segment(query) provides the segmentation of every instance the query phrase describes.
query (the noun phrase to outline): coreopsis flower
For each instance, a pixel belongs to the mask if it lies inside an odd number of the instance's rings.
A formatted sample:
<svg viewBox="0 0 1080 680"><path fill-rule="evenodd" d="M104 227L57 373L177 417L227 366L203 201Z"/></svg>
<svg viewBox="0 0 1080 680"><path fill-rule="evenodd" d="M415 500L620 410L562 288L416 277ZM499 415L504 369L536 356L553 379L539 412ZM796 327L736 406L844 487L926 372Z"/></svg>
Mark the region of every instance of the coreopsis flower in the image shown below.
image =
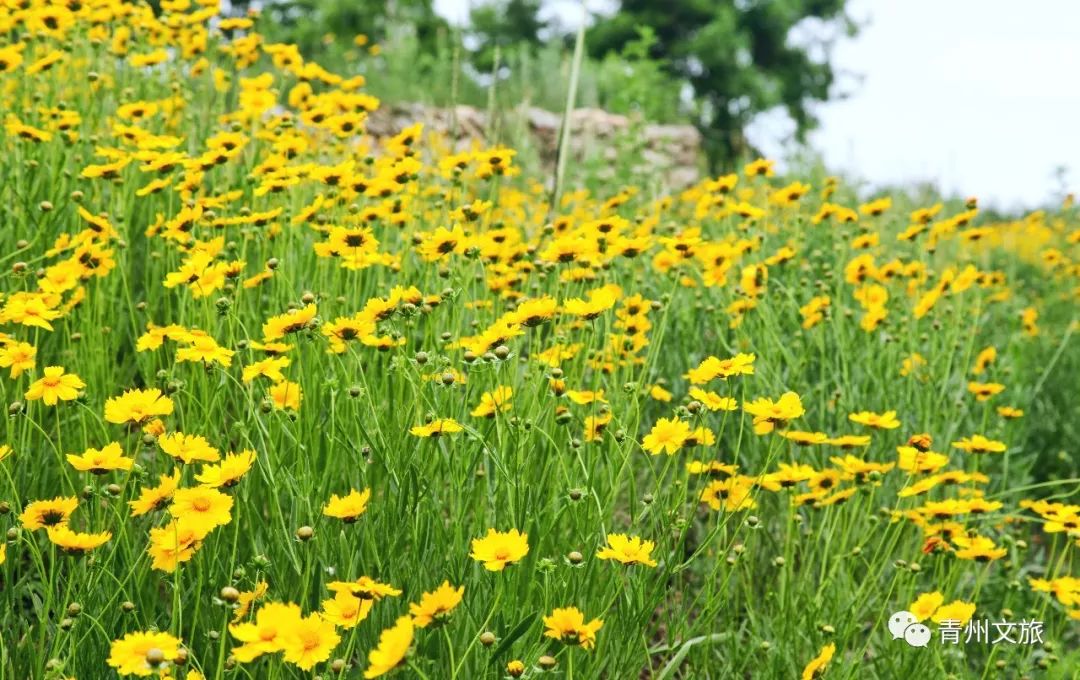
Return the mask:
<svg viewBox="0 0 1080 680"><path fill-rule="evenodd" d="M991 538L975 535L961 534L953 537L952 541L956 548L954 555L959 559L965 559L980 562L987 562L999 559L1006 556L1009 551L1005 548L999 548Z"/></svg>
<svg viewBox="0 0 1080 680"><path fill-rule="evenodd" d="M802 446L819 445L827 443L829 440L828 434L821 432L814 432L790 430L781 433L782 437L798 445Z"/></svg>
<svg viewBox="0 0 1080 680"><path fill-rule="evenodd" d="M174 519L164 526L150 529L150 542L147 551L152 560L151 564L152 568L170 573L174 572L180 563L184 563L192 559L200 545L200 541L205 535L188 521Z"/></svg>
<svg viewBox="0 0 1080 680"><path fill-rule="evenodd" d="M10 377L15 380L25 372L33 370L35 366L35 358L38 351L34 346L24 342L11 342L0 348L0 368L10 368Z"/></svg>
<svg viewBox="0 0 1080 680"><path fill-rule="evenodd" d="M614 560L626 565L642 565L656 568L657 562L650 557L655 545L653 541L645 541L639 537L622 534L607 534L607 541L608 545L600 549L597 553L597 558L607 560Z"/></svg>
<svg viewBox="0 0 1080 680"><path fill-rule="evenodd" d="M767 434L772 431L778 426L784 426L790 421L805 415L805 410L798 394L789 391L785 393L775 402L768 398L760 398L752 402L744 402L743 410L753 416L754 431L758 434Z"/></svg>
<svg viewBox="0 0 1080 680"><path fill-rule="evenodd" d="M605 396L605 391L601 389L596 391L588 390L569 390L565 392L565 396L571 401L579 405L587 405L595 402L607 404L608 402Z"/></svg>
<svg viewBox="0 0 1080 680"><path fill-rule="evenodd" d="M230 367L234 351L222 347L212 338L208 336L199 336L192 339L190 345L180 348L176 354L176 362L200 362L206 364L219 364L224 367Z"/></svg>
<svg viewBox="0 0 1080 680"><path fill-rule="evenodd" d="M713 510L722 510L726 512L734 512L756 508L757 504L752 495L754 482L751 478L743 476L733 476L729 478L713 480L702 492L700 498L701 502L708 504Z"/></svg>
<svg viewBox="0 0 1080 680"><path fill-rule="evenodd" d="M996 410L1001 417L1007 419L1015 419L1023 417L1024 411L1021 409L1009 406L999 406Z"/></svg>
<svg viewBox="0 0 1080 680"><path fill-rule="evenodd" d="M670 391L658 384L653 384L649 390L649 396L654 400L666 403L671 401L674 396Z"/></svg>
<svg viewBox="0 0 1080 680"><path fill-rule="evenodd" d="M374 600L361 598L345 591L338 591L332 599L324 600L322 604L322 614L323 618L336 626L347 629L351 629L367 618L373 605Z"/></svg>
<svg viewBox="0 0 1080 680"><path fill-rule="evenodd" d="M697 387L690 389L688 394L690 398L697 401L710 411L735 411L738 407L738 403L736 399L729 397L723 397L711 391L707 391Z"/></svg>
<svg viewBox="0 0 1080 680"><path fill-rule="evenodd" d="M849 414L849 420L862 425L876 429L893 429L897 428L901 425L900 421L896 418L896 411L887 411L881 414L876 413L869 411L863 411Z"/></svg>
<svg viewBox="0 0 1080 680"><path fill-rule="evenodd" d="M455 420L451 418L436 419L427 424L412 427L409 431L412 435L423 438L438 437L448 434L453 434L463 431L463 427Z"/></svg>
<svg viewBox="0 0 1080 680"><path fill-rule="evenodd" d="M233 498L213 488L205 487L196 487L188 489L180 489L175 492L169 510L171 516L184 522L202 538L215 528L227 524L231 519L231 510L234 503Z"/></svg>
<svg viewBox="0 0 1080 680"><path fill-rule="evenodd" d="M975 454L992 453L1001 453L1005 451L1007 447L1003 442L989 439L982 435L976 434L969 437L965 437L958 441L952 443L953 447L959 449Z"/></svg>
<svg viewBox="0 0 1080 680"><path fill-rule="evenodd" d="M844 435L828 439L825 443L842 449L861 448L869 445L872 438L868 435Z"/></svg>
<svg viewBox="0 0 1080 680"><path fill-rule="evenodd" d="M274 408L278 410L288 410L299 411L303 398L303 392L299 383L284 380L271 387L267 392L270 397Z"/></svg>
<svg viewBox="0 0 1080 680"><path fill-rule="evenodd" d="M914 615L917 621L923 621L931 617L944 602L944 596L939 592L934 591L922 594L913 602L907 607L907 611Z"/></svg>
<svg viewBox="0 0 1080 680"><path fill-rule="evenodd" d="M54 326L49 322L61 317L61 312L54 308L57 304L58 296L50 296L32 293L16 293L9 296L0 312L0 319L6 322L12 322L31 327L41 328L52 332Z"/></svg>
<svg viewBox="0 0 1080 680"><path fill-rule="evenodd" d="M78 506L78 497L58 497L53 499L33 501L27 505L18 518L24 529L31 531L41 528L45 528L67 524L72 514Z"/></svg>
<svg viewBox="0 0 1080 680"><path fill-rule="evenodd" d="M512 678L517 678L522 676L527 668L521 660L515 659L508 662L506 666L506 673Z"/></svg>
<svg viewBox="0 0 1080 680"><path fill-rule="evenodd" d="M341 639L333 623L325 619L318 613L313 613L305 617L291 622L282 635L282 647L284 660L297 666L303 670L309 670L319 663L327 660Z"/></svg>
<svg viewBox="0 0 1080 680"><path fill-rule="evenodd" d="M159 475L159 485L155 487L145 487L141 490L140 495L137 499L128 502L133 517L144 515L153 511L163 509L171 500L179 484L180 478L180 470L176 469L171 475Z"/></svg>
<svg viewBox="0 0 1080 680"><path fill-rule="evenodd" d="M982 375L992 363L996 360L998 354L995 346L988 346L979 352L970 371L972 375Z"/></svg>
<svg viewBox="0 0 1080 680"><path fill-rule="evenodd" d="M486 536L472 540L470 556L475 560L483 563L485 568L490 571L501 571L509 564L515 564L524 558L529 552L528 536L513 529L506 532L500 532L490 527Z"/></svg>
<svg viewBox="0 0 1080 680"><path fill-rule="evenodd" d="M204 437L197 435L189 435L179 432L174 432L158 437L157 442L162 451L170 456L187 464L197 461L214 462L220 460L220 452L210 444Z"/></svg>
<svg viewBox="0 0 1080 680"><path fill-rule="evenodd" d="M751 177L757 176L772 177L775 172L775 161L759 158L745 165L743 169L745 175Z"/></svg>
<svg viewBox="0 0 1080 680"><path fill-rule="evenodd" d="M899 456L897 466L902 470L911 474L931 473L936 472L949 463L949 457L943 454L931 451L923 451L911 446L901 446L897 448Z"/></svg>
<svg viewBox="0 0 1080 680"><path fill-rule="evenodd" d="M702 361L696 368L692 369L684 376L694 385L703 385L717 378L725 379L741 375L753 375L756 355L739 353L734 357L722 360L716 357L711 356Z"/></svg>
<svg viewBox="0 0 1080 680"><path fill-rule="evenodd" d="M302 308L272 317L263 324L262 330L265 342L269 342L283 338L287 335L303 330L317 316L317 307L313 304L309 304Z"/></svg>
<svg viewBox="0 0 1080 680"><path fill-rule="evenodd" d="M653 455L658 455L662 452L672 455L682 448L691 433L691 429L688 423L677 418L661 419L655 424L650 432L642 439L642 448Z"/></svg>
<svg viewBox="0 0 1080 680"><path fill-rule="evenodd" d="M419 603L410 603L410 612L413 618L414 626L425 628L433 623L439 625L446 622L452 612L460 603L463 597L464 587L453 588L447 580L434 591L423 593Z"/></svg>
<svg viewBox="0 0 1080 680"><path fill-rule="evenodd" d="M565 608L557 608L549 615L542 618L546 629L544 635L569 645L579 645L586 649L590 649L595 646L596 634L603 625L603 621L599 618L594 618L586 624L584 614L574 606Z"/></svg>
<svg viewBox="0 0 1080 680"><path fill-rule="evenodd" d="M79 376L73 373L66 373L64 368L59 366L49 366L44 369L44 376L31 384L24 396L29 401L41 399L45 405L52 406L56 405L58 401L70 401L78 398L79 390L87 387Z"/></svg>
<svg viewBox="0 0 1080 680"><path fill-rule="evenodd" d="M594 319L614 307L622 292L618 286L610 285L590 291L587 296L587 301L580 298L573 298L565 301L563 305L563 311L567 314L586 320Z"/></svg>
<svg viewBox="0 0 1080 680"><path fill-rule="evenodd" d="M326 587L333 592L346 592L363 599L373 600L377 601L385 597L397 597L403 592L389 584L380 582L367 576L362 576L354 581L344 582L340 581L330 582Z"/></svg>
<svg viewBox="0 0 1080 680"><path fill-rule="evenodd" d="M99 449L89 448L81 455L73 454L67 454L66 459L77 471L89 472L96 475L101 475L114 470L131 470L134 460L125 456L119 443L113 442Z"/></svg>
<svg viewBox="0 0 1080 680"><path fill-rule="evenodd" d="M367 505L371 495L370 489L365 489L361 492L353 490L342 498L334 494L322 509L324 515L342 520L347 523L355 522L367 509Z"/></svg>
<svg viewBox="0 0 1080 680"><path fill-rule="evenodd" d="M239 592L232 620L235 623L241 621L246 618L254 602L264 597L269 588L268 584L264 581L260 581L255 584L254 589L250 591L243 591Z"/></svg>
<svg viewBox="0 0 1080 680"><path fill-rule="evenodd" d="M303 619L300 607L294 604L276 603L268 603L259 608L254 622L230 624L229 633L243 644L232 648L231 653L240 663L248 663L265 654L271 654L283 650L286 636Z"/></svg>
<svg viewBox="0 0 1080 680"><path fill-rule="evenodd" d="M229 453L216 465L204 465L194 479L204 486L219 488L228 488L234 486L252 467L256 458L256 453L251 450L245 450L238 453Z"/></svg>
<svg viewBox="0 0 1080 680"><path fill-rule="evenodd" d="M612 420L612 416L610 412L604 412L599 415L593 416L587 416L584 420L584 426L583 439L587 442L595 442L601 440L604 432Z"/></svg>
<svg viewBox="0 0 1080 680"><path fill-rule="evenodd" d="M490 418L494 417L496 413L509 411L512 407L511 399L513 394L512 388L505 386L500 386L490 392L486 392L481 395L481 401L470 414L472 417L481 417Z"/></svg>
<svg viewBox="0 0 1080 680"><path fill-rule="evenodd" d="M940 606L934 613L930 619L934 622L940 624L946 621L953 622L953 625L963 627L971 619L975 612L977 606L973 603L968 603L961 600L956 600L948 604Z"/></svg>
<svg viewBox="0 0 1080 680"><path fill-rule="evenodd" d="M378 646L368 654L369 665L364 674L364 678L368 680L387 674L405 663L406 657L413 642L414 630L413 620L408 616L403 616L398 618L393 626L382 631L380 635Z"/></svg>
<svg viewBox="0 0 1080 680"><path fill-rule="evenodd" d="M119 674L146 677L167 672L170 667L180 656L181 640L167 633L161 632L136 632L126 634L123 638L112 641L110 648L110 654L107 660L108 665L116 669Z"/></svg>
<svg viewBox="0 0 1080 680"><path fill-rule="evenodd" d="M174 407L173 401L168 397L163 395L159 389L134 389L125 391L121 396L109 398L105 405L105 420L111 423L118 424L130 423L136 425L140 425L156 417L164 416L172 414Z"/></svg>
<svg viewBox="0 0 1080 680"><path fill-rule="evenodd" d="M242 382L247 383L251 382L258 377L265 377L276 383L282 382L286 379L280 370L291 364L289 357L269 357L269 358L259 361L244 367L242 375Z"/></svg>
<svg viewBox="0 0 1080 680"><path fill-rule="evenodd" d="M83 554L103 545L112 538L112 533L107 531L98 533L82 533L71 530L67 524L57 524L46 529L49 540L58 547L67 552L75 554Z"/></svg>
<svg viewBox="0 0 1080 680"><path fill-rule="evenodd" d="M804 668L801 676L802 680L814 680L822 676L827 666L831 661L835 653L836 645L831 642L822 648L817 656L808 663Z"/></svg>
<svg viewBox="0 0 1080 680"><path fill-rule="evenodd" d="M1005 385L998 383L982 383L973 381L968 383L967 389L971 393L975 395L977 401L986 401L1005 390Z"/></svg>

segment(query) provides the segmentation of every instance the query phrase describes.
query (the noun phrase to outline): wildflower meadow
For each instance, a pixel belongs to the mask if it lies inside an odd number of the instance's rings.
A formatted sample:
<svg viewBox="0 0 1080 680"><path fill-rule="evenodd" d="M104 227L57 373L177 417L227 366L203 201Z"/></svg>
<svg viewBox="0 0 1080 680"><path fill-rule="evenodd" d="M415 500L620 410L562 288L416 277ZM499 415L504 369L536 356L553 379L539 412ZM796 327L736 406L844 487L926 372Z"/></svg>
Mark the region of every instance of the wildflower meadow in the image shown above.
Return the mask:
<svg viewBox="0 0 1080 680"><path fill-rule="evenodd" d="M513 678L1068 678L1080 669L1080 507L1077 300L1080 295L1080 216L1073 204L1006 218L983 213L976 198L918 201L898 192L867 196L821 171L782 177L771 160L751 160L685 188L627 171L591 176L564 156L554 177L504 143L457 146L419 123L385 138L365 133L365 120L381 103L370 93L362 62L332 70L262 36L257 18L220 16L217 0L162 0L160 8L116 0L6 0L0 3L0 381L0 679Z"/></svg>

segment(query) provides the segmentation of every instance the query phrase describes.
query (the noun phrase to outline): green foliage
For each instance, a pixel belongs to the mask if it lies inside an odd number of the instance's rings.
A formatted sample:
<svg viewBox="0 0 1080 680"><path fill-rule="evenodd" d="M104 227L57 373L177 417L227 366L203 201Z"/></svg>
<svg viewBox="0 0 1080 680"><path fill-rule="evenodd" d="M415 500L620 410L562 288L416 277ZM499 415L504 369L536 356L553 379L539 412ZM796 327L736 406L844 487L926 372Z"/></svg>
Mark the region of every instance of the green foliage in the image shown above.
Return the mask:
<svg viewBox="0 0 1080 680"><path fill-rule="evenodd" d="M724 0L695 0L673 3L650 0L623 0L619 12L598 22L589 32L587 43L593 55L599 57L621 50L639 37L638 27L649 26L656 35L649 55L662 60L668 73L691 84L695 97L694 120L706 135L707 147L714 165L728 162L750 151L744 130L755 114L781 106L796 124L797 135L801 137L816 124L811 104L828 99L835 72L827 57L827 42L819 36L827 31L803 31L808 38L800 43L791 39L792 30L808 19L831 28L841 26L851 33L855 28L844 12L845 0L778 0L771 2Z"/></svg>

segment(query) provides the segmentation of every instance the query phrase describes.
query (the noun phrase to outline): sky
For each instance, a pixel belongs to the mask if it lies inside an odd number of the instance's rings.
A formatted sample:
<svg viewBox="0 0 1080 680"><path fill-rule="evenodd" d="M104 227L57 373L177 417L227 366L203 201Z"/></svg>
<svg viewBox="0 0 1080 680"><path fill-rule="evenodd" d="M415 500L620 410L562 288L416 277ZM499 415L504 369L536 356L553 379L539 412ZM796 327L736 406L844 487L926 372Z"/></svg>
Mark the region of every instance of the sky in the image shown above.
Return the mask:
<svg viewBox="0 0 1080 680"><path fill-rule="evenodd" d="M1069 191L1080 185L1080 30L1080 0L849 0L849 14L863 27L857 38L839 41L833 52L834 66L845 74L838 84L849 96L818 106L821 127L810 136L810 146L833 171L861 179L873 186L932 182L948 193L977 196L987 204L1014 209L1039 204L1058 194L1055 168L1066 166ZM798 150L790 140L790 127L781 115L764 115L750 129L751 140L771 157L784 158ZM574 25L581 15L577 0L548 0L544 11L566 25ZM467 16L470 0L435 0L437 10L458 24ZM612 0L586 0L590 10L611 8Z"/></svg>

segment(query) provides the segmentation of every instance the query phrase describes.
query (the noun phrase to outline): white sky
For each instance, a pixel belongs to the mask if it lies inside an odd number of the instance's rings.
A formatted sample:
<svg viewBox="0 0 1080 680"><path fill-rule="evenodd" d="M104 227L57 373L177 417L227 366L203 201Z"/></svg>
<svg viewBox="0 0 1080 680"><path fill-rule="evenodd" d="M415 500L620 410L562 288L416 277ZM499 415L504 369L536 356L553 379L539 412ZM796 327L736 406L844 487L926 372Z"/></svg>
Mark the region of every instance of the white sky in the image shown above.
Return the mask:
<svg viewBox="0 0 1080 680"><path fill-rule="evenodd" d="M1043 202L1058 190L1051 173L1059 164L1069 167L1069 188L1074 191L1080 179L1080 0L849 0L849 12L864 28L854 40L843 40L835 47L834 62L838 70L856 74L840 81L851 97L820 106L821 128L811 136L810 145L832 170L860 177L874 184L933 181L945 191L977 196L986 202L1009 208ZM752 128L752 140L771 155L781 157L795 150L785 139L790 130L775 117L767 116ZM549 0L547 10L566 24L576 23L580 6L573 0ZM436 8L451 20L462 21L470 0L436 0ZM592 9L610 6L609 0L588 0Z"/></svg>

